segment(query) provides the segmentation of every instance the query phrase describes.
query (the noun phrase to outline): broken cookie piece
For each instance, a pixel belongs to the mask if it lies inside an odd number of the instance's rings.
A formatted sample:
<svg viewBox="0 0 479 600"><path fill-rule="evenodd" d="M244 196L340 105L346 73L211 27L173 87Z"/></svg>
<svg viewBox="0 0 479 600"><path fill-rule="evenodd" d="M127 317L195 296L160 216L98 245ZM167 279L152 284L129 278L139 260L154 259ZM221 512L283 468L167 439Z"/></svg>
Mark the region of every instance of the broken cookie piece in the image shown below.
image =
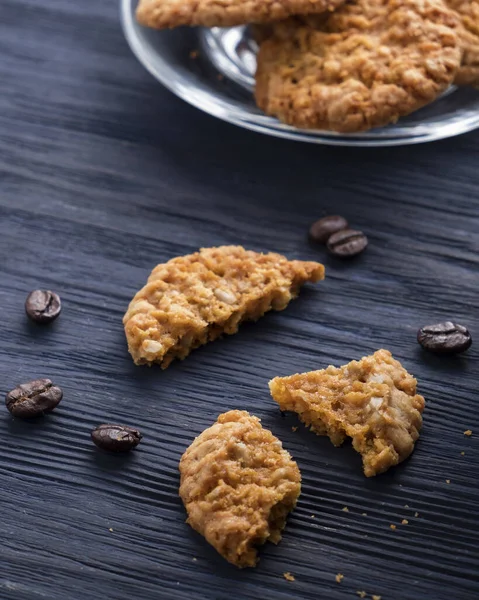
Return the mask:
<svg viewBox="0 0 479 600"><path fill-rule="evenodd" d="M296 463L273 434L262 427L258 418L250 415L245 411L233 410L219 416L216 423L196 438L181 459L179 467L181 477L180 494L188 514L187 522L207 540L225 559L239 567L256 566L258 546L270 541L276 544L280 541L288 513L295 507L300 491L300 472Z"/></svg>
<svg viewBox="0 0 479 600"><path fill-rule="evenodd" d="M334 445L340 446L347 437L351 437L353 446L362 456L365 475L369 477L383 472L407 458L413 450L422 424L421 414L424 408L424 398L416 393L416 381L387 350L381 349L373 354L339 368L331 366L325 369L286 377L276 377L269 383L271 394L282 410L296 412L302 421L319 435L328 435Z"/></svg>
<svg viewBox="0 0 479 600"><path fill-rule="evenodd" d="M147 364L158 363L165 369L175 358L183 359L195 348L224 334L235 334L241 321L256 320L269 310L282 310L298 293L301 286L308 281L316 282L324 278L324 267L320 263L288 260L283 256L274 253L264 254L246 250L239 246L224 246L215 248L205 248L193 254L173 259L156 267L152 272L146 285L135 295L123 319L129 350L136 364Z"/></svg>

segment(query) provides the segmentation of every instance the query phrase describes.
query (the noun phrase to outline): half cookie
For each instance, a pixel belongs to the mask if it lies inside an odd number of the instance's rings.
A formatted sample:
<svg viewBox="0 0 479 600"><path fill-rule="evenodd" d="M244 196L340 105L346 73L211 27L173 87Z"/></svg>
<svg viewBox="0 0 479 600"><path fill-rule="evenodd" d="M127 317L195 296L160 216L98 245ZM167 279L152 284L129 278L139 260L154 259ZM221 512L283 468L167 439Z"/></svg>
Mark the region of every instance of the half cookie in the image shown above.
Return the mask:
<svg viewBox="0 0 479 600"><path fill-rule="evenodd" d="M298 18L266 27L266 31L255 36L261 40L257 63L255 96L258 106L268 114L297 127L349 132L357 132L394 123L400 118L435 100L453 81L460 65L461 55L456 30L459 26L458 16L439 0L360 0L344 5L327 17Z"/></svg>
<svg viewBox="0 0 479 600"><path fill-rule="evenodd" d="M137 9L136 16L139 23L145 26L157 29L172 28L184 25L190 26L223 27L253 23L268 22L286 18L292 15L318 13L333 10L345 0L224 0L220 2L216 0L140 0Z"/></svg>
<svg viewBox="0 0 479 600"><path fill-rule="evenodd" d="M188 513L188 523L197 531L226 559L239 567L255 566L257 559L257 547L268 541L278 544L289 512L295 507L300 491L301 476L297 465L279 441L270 431L263 429L258 418L250 415L244 411L234 410L219 416L217 422L197 437L183 455L179 467L181 476L180 495Z"/></svg>
<svg viewBox="0 0 479 600"><path fill-rule="evenodd" d="M315 262L289 261L283 256L274 253L264 254L248 251L239 246L224 246L215 248L202 249L194 254L176 258L157 266L152 272L146 285L135 295L123 319L129 350L136 364L159 363L164 369L176 358L183 359L195 348L224 334L235 334L241 321L256 320L269 310L282 310L298 293L301 286L307 281L316 282L324 278L324 266Z"/></svg>
<svg viewBox="0 0 479 600"><path fill-rule="evenodd" d="M269 385L273 397L283 411L293 411L299 414L300 419L319 435L328 435L335 446L340 446L347 437L351 437L353 446L362 456L365 475L369 477L383 472L407 458L413 450L422 424L422 412L424 408L424 398L416 393L416 381L387 350L379 350L373 354L339 368L331 366L325 369L272 380Z"/></svg>

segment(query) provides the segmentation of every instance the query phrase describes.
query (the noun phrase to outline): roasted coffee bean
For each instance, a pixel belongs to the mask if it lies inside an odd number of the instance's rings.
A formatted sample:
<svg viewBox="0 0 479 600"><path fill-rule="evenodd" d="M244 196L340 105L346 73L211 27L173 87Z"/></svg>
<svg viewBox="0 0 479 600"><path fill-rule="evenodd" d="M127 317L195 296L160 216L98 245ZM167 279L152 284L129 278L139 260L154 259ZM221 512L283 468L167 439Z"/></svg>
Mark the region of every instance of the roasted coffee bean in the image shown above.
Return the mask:
<svg viewBox="0 0 479 600"><path fill-rule="evenodd" d="M103 449L114 452L125 452L129 451L137 446L143 437L140 431L134 428L128 426L113 424L102 424L92 431L91 437L96 446Z"/></svg>
<svg viewBox="0 0 479 600"><path fill-rule="evenodd" d="M449 354L455 354L463 352L471 346L472 340L470 332L463 326L449 321L442 323L423 327L418 331L417 338L420 345L431 352Z"/></svg>
<svg viewBox="0 0 479 600"><path fill-rule="evenodd" d="M18 386L7 394L5 400L7 408L13 416L21 418L33 418L52 411L59 403L62 399L63 395L62 389L54 385L50 379L38 379Z"/></svg>
<svg viewBox="0 0 479 600"><path fill-rule="evenodd" d="M309 231L309 236L311 241L319 243L326 243L332 234L349 227L348 222L342 216L336 215L330 215L322 218L312 224Z"/></svg>
<svg viewBox="0 0 479 600"><path fill-rule="evenodd" d="M46 290L33 290L28 296L25 303L25 310L30 319L39 323L47 323L51 322L57 318L61 311L61 301L59 296L54 292Z"/></svg>
<svg viewBox="0 0 479 600"><path fill-rule="evenodd" d="M345 229L340 231L339 231L330 236L327 242L327 247L330 252L337 257L346 258L352 257L363 251L368 246L368 240L365 234L360 231L349 229Z"/></svg>

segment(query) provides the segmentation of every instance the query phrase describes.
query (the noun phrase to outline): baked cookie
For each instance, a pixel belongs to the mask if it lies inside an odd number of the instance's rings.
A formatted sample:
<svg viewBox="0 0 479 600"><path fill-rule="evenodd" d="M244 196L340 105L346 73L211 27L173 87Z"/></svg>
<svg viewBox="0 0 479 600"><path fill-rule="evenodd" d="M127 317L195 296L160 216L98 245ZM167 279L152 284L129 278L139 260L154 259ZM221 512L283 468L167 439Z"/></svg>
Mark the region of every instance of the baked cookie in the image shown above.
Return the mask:
<svg viewBox="0 0 479 600"><path fill-rule="evenodd" d="M146 285L135 295L123 319L129 350L136 364L146 364L159 363L165 369L175 358L183 359L195 348L224 334L235 334L241 321L256 320L269 310L282 310L298 294L300 286L309 281L316 282L324 278L324 266L316 262L288 261L285 257L275 253L263 254L246 250L239 246L224 246L215 248L207 248L193 254L173 259L156 267L152 272Z"/></svg>
<svg viewBox="0 0 479 600"><path fill-rule="evenodd" d="M351 437L353 446L362 456L365 475L369 477L383 472L407 458L413 450L422 424L422 412L424 408L424 398L416 393L416 381L387 350L381 349L373 354L339 368L331 366L325 369L272 380L269 385L272 396L283 411L293 411L299 414L300 419L319 435L328 435L334 445L340 446L347 437Z"/></svg>
<svg viewBox="0 0 479 600"><path fill-rule="evenodd" d="M138 22L145 26L157 29L172 28L184 25L190 26L225 27L251 23L267 22L286 18L292 15L301 14L320 13L326 11L331 11L344 2L344 0L226 0L220 2L215 0L140 0L137 8L136 15Z"/></svg>
<svg viewBox="0 0 479 600"><path fill-rule="evenodd" d="M219 416L216 423L196 438L181 459L179 467L181 475L180 494L188 514L187 522L207 540L226 559L239 567L255 566L257 560L257 548L268 541L278 544L289 512L295 507L300 491L300 472L296 463L275 436L261 426L260 420L244 411L233 410Z"/></svg>
<svg viewBox="0 0 479 600"><path fill-rule="evenodd" d="M455 11L461 22L458 32L459 43L463 51L463 53L461 65L456 75L454 83L458 85L464 85L479 86L479 1L475 0L445 0L448 7Z"/></svg>
<svg viewBox="0 0 479 600"><path fill-rule="evenodd" d="M356 132L387 125L433 101L452 83L459 67L461 54L456 33L459 23L457 16L439 0L359 0L355 3L348 3L326 17L298 18L270 26L260 35L256 30L255 35L260 42L257 64L255 96L258 106L268 114L297 127L349 132Z"/></svg>

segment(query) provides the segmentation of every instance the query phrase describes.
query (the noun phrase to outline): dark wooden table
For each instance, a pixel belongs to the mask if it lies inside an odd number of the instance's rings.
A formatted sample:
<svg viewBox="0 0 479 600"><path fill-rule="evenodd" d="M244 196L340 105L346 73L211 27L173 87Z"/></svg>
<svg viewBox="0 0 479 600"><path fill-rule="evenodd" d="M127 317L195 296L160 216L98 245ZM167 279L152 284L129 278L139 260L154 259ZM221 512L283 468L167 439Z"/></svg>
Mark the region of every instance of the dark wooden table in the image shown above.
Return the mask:
<svg viewBox="0 0 479 600"><path fill-rule="evenodd" d="M450 318L468 326L479 343L479 231L478 168L479 132L431 145L381 150L339 149L295 144L240 130L203 114L164 91L137 63L124 41L115 0L0 0L0 246L1 268L0 378L2 393L30 378L48 376L64 388L64 401L54 413L34 423L15 421L5 409L0 422L0 596L1 600L180 599L354 599L361 590L388 600L465 600L478 598L479 532L479 366L477 345L460 358L443 358L424 354L414 340L418 326ZM233 337L208 345L166 371L134 367L127 353L121 319L129 300L155 264L204 246L239 243L251 249L279 251L293 258L325 260L327 280L306 290L285 312L272 314ZM240 571L224 562L185 522L185 512L178 496L178 460L191 439L229 408L244 408L261 417L297 459L303 475L303 492L279 546L267 545L257 568ZM382 347L389 348L417 378L427 401L423 432L412 459L384 475L368 480L362 475L359 456L348 446L338 449L299 426L293 414L283 419L268 394L267 381L276 375L341 364ZM370 248L353 263L340 263L307 244L306 233L310 221L330 212L343 214L370 236ZM144 430L144 441L132 455L111 458L92 447L89 430L104 421L132 424ZM55 289L64 300L63 314L52 326L42 328L27 322L22 308L27 292L37 287ZM293 583L282 578L285 570L296 575Z"/></svg>

